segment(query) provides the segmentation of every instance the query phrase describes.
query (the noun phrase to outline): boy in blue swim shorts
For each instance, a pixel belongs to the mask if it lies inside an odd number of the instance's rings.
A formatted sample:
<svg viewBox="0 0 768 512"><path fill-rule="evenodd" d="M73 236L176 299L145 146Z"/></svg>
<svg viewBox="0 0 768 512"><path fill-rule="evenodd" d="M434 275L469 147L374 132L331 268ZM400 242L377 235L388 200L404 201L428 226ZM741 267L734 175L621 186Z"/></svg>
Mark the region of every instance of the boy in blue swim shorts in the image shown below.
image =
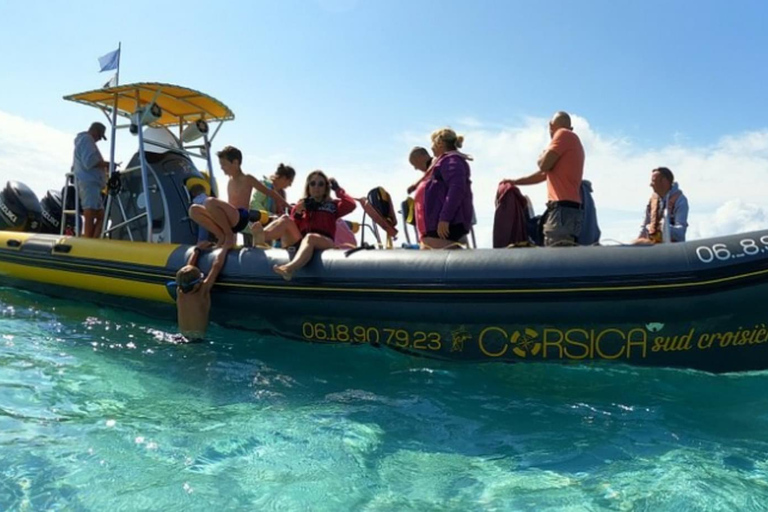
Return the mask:
<svg viewBox="0 0 768 512"><path fill-rule="evenodd" d="M216 198L207 197L202 205L192 204L189 210L190 218L214 235L218 241L215 247L232 248L235 244L235 235L249 225L250 217L249 210L242 208L237 208L226 202Z"/></svg>

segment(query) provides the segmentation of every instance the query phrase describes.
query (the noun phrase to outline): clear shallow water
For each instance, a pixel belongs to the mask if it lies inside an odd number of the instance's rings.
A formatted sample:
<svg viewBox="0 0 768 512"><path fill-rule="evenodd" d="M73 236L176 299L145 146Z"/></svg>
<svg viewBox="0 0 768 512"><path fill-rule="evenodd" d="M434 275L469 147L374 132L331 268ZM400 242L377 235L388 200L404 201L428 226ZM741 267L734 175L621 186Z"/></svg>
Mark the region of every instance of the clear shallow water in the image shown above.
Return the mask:
<svg viewBox="0 0 768 512"><path fill-rule="evenodd" d="M768 510L768 372L722 376L687 371L606 366L512 365L456 365L408 357L380 348L312 345L213 327L209 344L178 346L169 342L176 326L136 314L0 288L0 510L318 510Z"/></svg>

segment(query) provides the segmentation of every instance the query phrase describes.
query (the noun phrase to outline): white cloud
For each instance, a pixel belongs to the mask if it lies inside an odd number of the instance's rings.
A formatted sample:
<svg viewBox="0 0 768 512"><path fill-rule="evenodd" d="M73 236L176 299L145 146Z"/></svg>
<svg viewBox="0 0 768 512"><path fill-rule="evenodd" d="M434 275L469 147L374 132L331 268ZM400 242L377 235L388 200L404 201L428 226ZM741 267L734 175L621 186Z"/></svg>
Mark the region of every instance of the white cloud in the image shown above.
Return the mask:
<svg viewBox="0 0 768 512"><path fill-rule="evenodd" d="M723 136L717 143L706 147L684 144L682 135L666 146L648 149L639 147L631 139L596 132L583 117L574 116L574 127L584 143L587 158L585 177L592 181L604 240L631 241L636 235L649 194L650 170L661 165L671 168L691 204L689 239L768 228L765 193L768 188L768 130ZM479 245L490 246L492 237L493 205L497 183L504 178L519 177L534 172L536 159L548 142L547 119L527 118L513 126L487 125L475 119L466 119L466 124L457 122L453 127L465 136L465 150L475 157L472 167L475 204L479 223L476 229ZM279 161L291 163L301 170L320 168L329 170L352 195L360 196L380 184L391 192L397 206L405 196L405 189L420 175L407 164L407 154L413 145L428 145L429 133L409 132L395 135L381 147L371 145L370 150L340 148L338 154L327 155L319 162L309 155L279 147L269 157L246 154L246 168L258 176L271 173ZM73 133L65 133L42 124L0 112L0 186L13 179L26 183L41 197L48 189L62 187L64 176L71 164ZM539 213L547 200L544 184L523 188ZM118 158L127 163L135 144L134 138L122 147ZM296 199L300 194L303 172L289 192L289 198ZM350 218L359 221L360 214L356 212Z"/></svg>
<svg viewBox="0 0 768 512"><path fill-rule="evenodd" d="M768 214L765 209L754 204L746 203L738 198L726 202L716 209L714 213L707 215L705 220L694 228L694 238L705 238L737 232L745 232L765 229L768 224Z"/></svg>
<svg viewBox="0 0 768 512"><path fill-rule="evenodd" d="M0 186L4 187L7 180L17 180L29 186L40 196L50 189L61 189L64 184L64 176L71 166L74 134L66 134L39 122L30 121L0 111Z"/></svg>
<svg viewBox="0 0 768 512"><path fill-rule="evenodd" d="M659 148L641 149L630 139L597 133L584 118L574 116L573 124L584 145L586 154L585 178L592 181L603 238L629 242L637 235L650 191L650 169L661 166L670 167L691 205L689 239L726 234L768 227L768 216L760 206L766 203L765 191L768 187L768 130L725 136L711 146L684 146L677 142ZM493 217L493 198L500 179L525 176L534 172L536 159L548 142L547 119L530 117L516 126L485 128L475 120L465 126L455 126L465 137L464 150L476 157L472 167L476 209L480 219L490 223ZM542 212L546 199L546 188L543 184L521 188L530 197L537 211ZM492 226L488 224L479 228L482 245L490 245ZM420 138L407 137L411 144L428 142L428 134L422 134Z"/></svg>

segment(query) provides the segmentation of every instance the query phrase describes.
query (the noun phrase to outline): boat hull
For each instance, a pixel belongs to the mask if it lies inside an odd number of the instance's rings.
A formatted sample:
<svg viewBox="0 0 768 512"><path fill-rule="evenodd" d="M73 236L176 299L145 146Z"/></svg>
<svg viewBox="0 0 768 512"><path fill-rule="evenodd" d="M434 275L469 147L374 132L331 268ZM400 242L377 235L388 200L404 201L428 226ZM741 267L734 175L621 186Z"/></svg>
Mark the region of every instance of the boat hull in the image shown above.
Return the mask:
<svg viewBox="0 0 768 512"><path fill-rule="evenodd" d="M454 251L326 251L287 283L272 272L271 266L289 261L288 251L247 249L232 251L214 291L212 320L228 327L265 332L310 342L368 345L393 349L410 355L464 362L559 362L563 363L618 362L636 365L690 368L714 372L768 369L768 235L766 231L664 246ZM138 305L148 312L170 317L175 314L173 300L165 284L186 261L190 246L87 239L5 232L0 232L0 270L4 284L118 305ZM209 253L200 259L201 269L209 268L213 258Z"/></svg>

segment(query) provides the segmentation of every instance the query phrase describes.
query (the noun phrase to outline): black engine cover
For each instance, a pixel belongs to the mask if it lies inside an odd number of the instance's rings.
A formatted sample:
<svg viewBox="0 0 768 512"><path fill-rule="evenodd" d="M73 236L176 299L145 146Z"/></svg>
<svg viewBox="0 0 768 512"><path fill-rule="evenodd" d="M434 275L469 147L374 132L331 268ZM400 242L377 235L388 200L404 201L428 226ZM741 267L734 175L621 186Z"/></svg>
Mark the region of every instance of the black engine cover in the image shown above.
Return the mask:
<svg viewBox="0 0 768 512"><path fill-rule="evenodd" d="M0 230L15 231L36 232L40 229L42 218L42 211L40 203L34 192L27 186L22 183L10 180L0 194Z"/></svg>

